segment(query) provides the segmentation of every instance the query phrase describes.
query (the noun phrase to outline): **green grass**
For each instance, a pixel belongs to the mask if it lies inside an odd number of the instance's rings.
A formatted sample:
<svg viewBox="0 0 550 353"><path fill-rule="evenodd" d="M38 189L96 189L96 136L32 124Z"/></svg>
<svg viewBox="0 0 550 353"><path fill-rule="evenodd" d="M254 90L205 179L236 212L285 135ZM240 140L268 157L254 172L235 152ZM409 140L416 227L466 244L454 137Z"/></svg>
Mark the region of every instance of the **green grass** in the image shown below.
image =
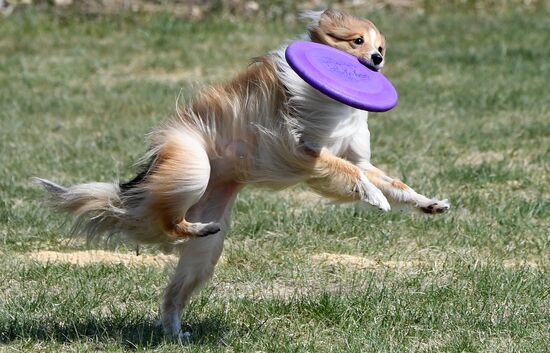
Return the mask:
<svg viewBox="0 0 550 353"><path fill-rule="evenodd" d="M37 263L33 258L38 250L72 251L104 247L69 238L64 218L44 210L40 203L41 191L29 181L32 176L44 176L64 184L130 178L135 171L133 165L145 150L144 134L174 112L177 95L188 96L196 83L228 78L254 57L276 47L282 40L302 32L298 23L210 20L199 22L176 20L166 15L140 15L132 18L65 16L28 11L0 20L0 351L243 351L530 352L542 352L550 350L550 260L550 103L548 96L550 25L547 12L521 14L507 11L494 15L452 14L440 13L423 16L376 13L369 15L385 32L390 47L386 72L400 93L399 107L387 113L370 116L374 162L426 194L450 199L453 207L445 216L427 217L402 213L382 214L350 206L332 206L317 202L302 186L276 194L247 188L239 197L223 258L211 283L195 298L183 316L194 326L194 338L186 343L167 341L155 324L162 291L171 272L170 266L128 266L108 263L79 266L59 262ZM371 265L315 261L323 254L351 255ZM131 246L110 244L122 252L132 252Z"/></svg>

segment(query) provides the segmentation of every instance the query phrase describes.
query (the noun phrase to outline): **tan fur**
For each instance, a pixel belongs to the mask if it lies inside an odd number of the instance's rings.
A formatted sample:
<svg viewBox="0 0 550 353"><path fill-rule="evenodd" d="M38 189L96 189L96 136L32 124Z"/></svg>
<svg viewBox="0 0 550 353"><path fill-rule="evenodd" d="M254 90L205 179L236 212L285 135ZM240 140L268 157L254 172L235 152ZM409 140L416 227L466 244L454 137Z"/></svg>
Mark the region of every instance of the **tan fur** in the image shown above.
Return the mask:
<svg viewBox="0 0 550 353"><path fill-rule="evenodd" d="M398 189L403 190L405 190L409 187L406 184L399 180L393 180L391 183L392 186Z"/></svg>
<svg viewBox="0 0 550 353"><path fill-rule="evenodd" d="M386 211L390 210L390 202L410 204L425 212L437 214L448 209L448 203L420 195L400 181L389 177L370 163L370 134L367 123L367 114L332 100L307 84L288 66L282 48L254 61L246 70L231 81L202 89L178 110L178 114L151 134L151 146L144 158L144 170L130 181L122 184L96 183L82 184L67 188L43 179L37 180L48 189L57 208L77 214L77 225L85 229L91 238L100 234L118 232L137 242L158 244L165 249L178 251L180 258L176 271L166 290L162 307L162 323L167 334L177 336L182 334L180 314L195 290L211 277L222 250L225 235L229 227L231 209L238 193L245 185L260 185L278 189L304 181L317 193L341 202L360 201ZM373 23L333 10L328 10L321 14L312 13L309 29L311 39L350 53L369 66L380 69L384 63L373 64L373 54L385 54L385 40ZM355 42L358 37L363 39L361 45Z"/></svg>
<svg viewBox="0 0 550 353"><path fill-rule="evenodd" d="M344 202L350 202L359 199L359 195L355 192L355 188L360 182L361 173L358 167L345 160L332 155L324 148L315 159L314 174L307 182L308 186L323 196Z"/></svg>
<svg viewBox="0 0 550 353"><path fill-rule="evenodd" d="M378 189L394 188L398 190L405 190L409 187L398 179L393 179L386 175L386 173L379 169L373 166L373 167L365 169L365 173L367 176L373 183Z"/></svg>

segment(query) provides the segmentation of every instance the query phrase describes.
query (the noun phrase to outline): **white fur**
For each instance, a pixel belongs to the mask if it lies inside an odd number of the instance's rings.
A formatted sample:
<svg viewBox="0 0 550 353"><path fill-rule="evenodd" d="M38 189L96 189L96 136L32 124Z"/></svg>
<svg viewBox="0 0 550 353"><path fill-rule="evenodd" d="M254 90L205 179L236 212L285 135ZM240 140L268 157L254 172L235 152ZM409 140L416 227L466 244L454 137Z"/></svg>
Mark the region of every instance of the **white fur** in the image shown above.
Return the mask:
<svg viewBox="0 0 550 353"><path fill-rule="evenodd" d="M361 182L358 186L359 191L361 199L367 202L371 205L376 207L383 211L390 211L391 207L387 199L382 192L374 185L368 179L364 174L361 174Z"/></svg>
<svg viewBox="0 0 550 353"><path fill-rule="evenodd" d="M370 42L375 52L379 52L377 50L376 43L377 33L375 29L371 28L369 31Z"/></svg>
<svg viewBox="0 0 550 353"><path fill-rule="evenodd" d="M302 132L302 138L306 141L327 147L334 155L339 155L348 147L350 142L359 134L361 138L366 138L365 146L370 157L370 148L368 128L367 123L368 113L345 105L325 95L305 82L288 64L284 56L285 46L272 53L271 55L279 71L279 77L291 94L289 103L298 113L296 118L287 117L287 120L292 120L296 130Z"/></svg>

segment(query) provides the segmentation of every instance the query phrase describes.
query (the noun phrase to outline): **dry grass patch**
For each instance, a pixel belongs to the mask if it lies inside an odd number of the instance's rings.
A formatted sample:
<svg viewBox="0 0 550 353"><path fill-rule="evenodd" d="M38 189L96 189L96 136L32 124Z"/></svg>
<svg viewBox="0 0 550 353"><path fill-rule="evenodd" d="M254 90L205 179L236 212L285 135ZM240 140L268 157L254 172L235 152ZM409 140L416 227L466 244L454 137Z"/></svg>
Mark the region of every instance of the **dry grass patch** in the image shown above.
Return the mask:
<svg viewBox="0 0 550 353"><path fill-rule="evenodd" d="M340 254L322 253L311 256L312 261L316 263L330 265L337 265L354 268L355 269L371 269L392 268L403 269L421 267L424 263L417 260L409 260L405 261L397 260L389 260L385 261L379 260L375 260L364 257L345 254Z"/></svg>
<svg viewBox="0 0 550 353"><path fill-rule="evenodd" d="M445 258L440 255L431 255L429 261L412 259L410 260L388 260L370 259L365 257L346 254L321 253L310 256L314 263L332 266L341 266L357 270L358 269L413 269L423 267L433 267L440 268L444 266ZM524 268L532 268L532 269L548 267L550 264L542 259L538 260L516 259L509 259L496 262L492 262L480 259L480 254L475 255L469 254L472 261L481 266L487 266L491 264L499 265L507 269Z"/></svg>
<svg viewBox="0 0 550 353"><path fill-rule="evenodd" d="M474 166L478 166L484 163L502 162L505 158L509 158L511 154L510 152L483 151L473 151L471 152L465 153L460 156L457 161L457 165Z"/></svg>
<svg viewBox="0 0 550 353"><path fill-rule="evenodd" d="M206 71L199 67L192 67L188 69L182 69L170 71L164 70L142 70L138 69L132 70L112 70L104 71L98 80L103 86L112 87L118 84L135 81L153 81L163 83L182 83L186 82L194 84L200 87L200 82L221 81L226 78L229 72L236 72L236 69L232 70L211 69Z"/></svg>
<svg viewBox="0 0 550 353"><path fill-rule="evenodd" d="M167 264L175 264L178 258L174 255L159 254L157 255L139 255L127 253L121 253L99 250L89 250L87 251L66 252L46 251L39 251L30 253L24 256L26 259L41 263L67 263L82 266L99 263L112 264L121 264L137 266L163 266Z"/></svg>

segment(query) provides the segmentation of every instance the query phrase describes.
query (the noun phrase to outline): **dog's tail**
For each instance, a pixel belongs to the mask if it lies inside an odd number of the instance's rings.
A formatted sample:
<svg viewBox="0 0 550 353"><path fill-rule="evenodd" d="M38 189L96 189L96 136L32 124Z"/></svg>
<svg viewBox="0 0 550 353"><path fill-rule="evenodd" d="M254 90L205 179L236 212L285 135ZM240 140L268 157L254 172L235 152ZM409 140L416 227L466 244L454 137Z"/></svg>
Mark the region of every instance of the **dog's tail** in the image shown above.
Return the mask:
<svg viewBox="0 0 550 353"><path fill-rule="evenodd" d="M45 179L35 177L35 181L43 186L49 193L49 200L51 204L56 210L73 214L76 216L75 231L83 230L91 238L103 233L114 233L122 230L121 227L128 215L121 202L121 195L119 185L114 183L101 183L99 182L80 184L69 187L64 187Z"/></svg>
<svg viewBox="0 0 550 353"><path fill-rule="evenodd" d="M145 171L129 182L125 184L95 182L91 183L78 184L70 187L64 187L46 179L35 178L36 182L44 187L49 193L48 201L55 210L77 216L72 230L73 234L85 233L89 241L95 241L103 235L109 236L120 234L126 239L137 243L154 244L161 244L165 245L173 241L143 212L143 197L141 188L133 188L135 183L139 183L144 177Z"/></svg>
<svg viewBox="0 0 550 353"><path fill-rule="evenodd" d="M206 189L210 178L210 163L202 142L195 136L184 130L171 128L159 131L151 148L142 160L144 170L127 183L104 183L96 182L64 187L51 181L39 178L34 179L49 192L49 200L54 209L77 216L72 233L85 233L90 241L105 235L120 234L127 239L139 243L163 245L179 243L184 239L197 236L205 236L219 231L219 225L213 222L205 223L196 222L192 223L185 220L186 212L200 200Z"/></svg>

